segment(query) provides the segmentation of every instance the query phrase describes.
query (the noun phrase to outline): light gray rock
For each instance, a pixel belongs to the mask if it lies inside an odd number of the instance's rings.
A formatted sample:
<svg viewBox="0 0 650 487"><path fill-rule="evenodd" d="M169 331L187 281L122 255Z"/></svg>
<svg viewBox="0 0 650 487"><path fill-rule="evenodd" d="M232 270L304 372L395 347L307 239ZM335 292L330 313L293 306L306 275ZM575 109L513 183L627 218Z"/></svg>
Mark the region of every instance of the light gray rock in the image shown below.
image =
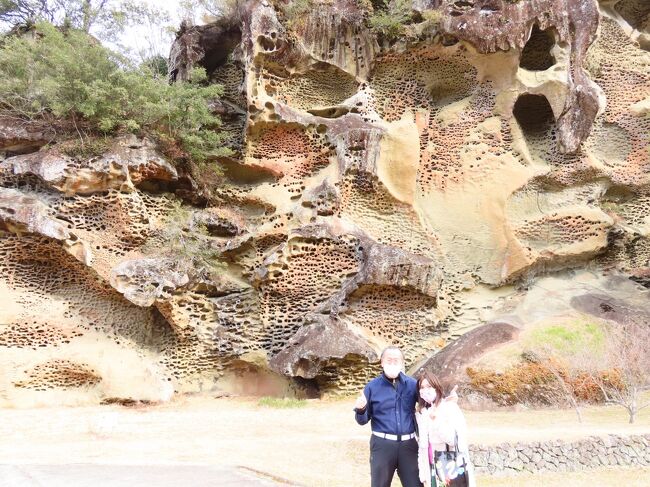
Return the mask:
<svg viewBox="0 0 650 487"><path fill-rule="evenodd" d="M189 278L186 268L177 260L166 258L143 258L122 261L111 270L111 285L126 297L130 301L139 306L150 306L158 300L169 298L172 291L188 284Z"/></svg>

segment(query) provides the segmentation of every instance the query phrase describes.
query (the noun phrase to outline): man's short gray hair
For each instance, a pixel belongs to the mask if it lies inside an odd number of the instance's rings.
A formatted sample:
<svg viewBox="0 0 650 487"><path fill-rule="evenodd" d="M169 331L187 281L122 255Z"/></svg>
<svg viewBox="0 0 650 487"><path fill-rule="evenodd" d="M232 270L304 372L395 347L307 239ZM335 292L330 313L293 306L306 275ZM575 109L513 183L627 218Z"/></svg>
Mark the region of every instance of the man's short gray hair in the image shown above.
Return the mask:
<svg viewBox="0 0 650 487"><path fill-rule="evenodd" d="M387 351L394 350L399 352L402 358L403 361L405 357L403 353L399 347L392 345L390 345L383 349L380 356L380 362L382 361L384 356Z"/></svg>

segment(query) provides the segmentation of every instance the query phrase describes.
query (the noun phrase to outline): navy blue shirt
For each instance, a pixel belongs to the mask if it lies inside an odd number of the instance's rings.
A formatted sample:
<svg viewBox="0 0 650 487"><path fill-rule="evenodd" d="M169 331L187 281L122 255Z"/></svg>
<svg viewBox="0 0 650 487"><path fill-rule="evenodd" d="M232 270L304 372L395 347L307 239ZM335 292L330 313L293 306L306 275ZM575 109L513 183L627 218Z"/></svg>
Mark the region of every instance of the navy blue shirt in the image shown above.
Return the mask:
<svg viewBox="0 0 650 487"><path fill-rule="evenodd" d="M415 432L415 407L417 399L417 381L401 372L396 380L396 388L384 374L370 381L364 388L364 394L367 400L366 408L361 412L355 409L355 419L360 425L364 425L370 421L372 431L391 434L410 434Z"/></svg>

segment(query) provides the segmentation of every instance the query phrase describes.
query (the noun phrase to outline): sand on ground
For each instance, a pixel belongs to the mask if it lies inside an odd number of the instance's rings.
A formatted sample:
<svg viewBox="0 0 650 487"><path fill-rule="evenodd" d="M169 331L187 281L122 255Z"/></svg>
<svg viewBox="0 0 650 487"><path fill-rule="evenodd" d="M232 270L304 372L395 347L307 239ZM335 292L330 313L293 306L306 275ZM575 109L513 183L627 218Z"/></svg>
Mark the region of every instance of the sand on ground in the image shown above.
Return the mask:
<svg viewBox="0 0 650 487"><path fill-rule="evenodd" d="M121 465L190 465L245 466L307 486L369 486L368 441L371 427L356 425L352 411L353 399L308 401L303 407L286 409L260 406L255 398L214 398L184 396L167 403L153 406L125 407L120 405L0 410L0 464L71 464L87 463ZM592 435L615 434L650 434L650 410L641 411L635 424L629 426L625 410L614 407L595 407L584 410L585 422L579 425L573 410L533 410L466 413L472 443L479 444L556 439L572 440ZM511 484L482 476L480 485L525 485L523 477ZM638 478L639 472L622 470L613 474L618 481L628 475ZM528 479L533 482L546 477L537 475ZM581 485L577 473L573 485ZM650 470L646 469L643 475L650 479Z"/></svg>

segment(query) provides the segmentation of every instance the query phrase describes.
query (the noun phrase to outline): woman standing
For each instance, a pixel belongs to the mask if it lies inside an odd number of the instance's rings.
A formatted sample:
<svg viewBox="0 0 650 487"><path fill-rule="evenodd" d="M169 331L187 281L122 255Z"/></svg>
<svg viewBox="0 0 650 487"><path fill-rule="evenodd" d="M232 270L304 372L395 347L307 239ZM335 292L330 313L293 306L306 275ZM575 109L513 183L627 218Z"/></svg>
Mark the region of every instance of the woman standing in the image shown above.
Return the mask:
<svg viewBox="0 0 650 487"><path fill-rule="evenodd" d="M420 479L426 487L433 487L446 485L453 487L475 487L473 467L470 461L465 418L456 401L444 400L442 387L438 378L429 371L421 370L417 381L418 393L418 402L416 406L416 419L418 427L419 437L418 463Z"/></svg>

